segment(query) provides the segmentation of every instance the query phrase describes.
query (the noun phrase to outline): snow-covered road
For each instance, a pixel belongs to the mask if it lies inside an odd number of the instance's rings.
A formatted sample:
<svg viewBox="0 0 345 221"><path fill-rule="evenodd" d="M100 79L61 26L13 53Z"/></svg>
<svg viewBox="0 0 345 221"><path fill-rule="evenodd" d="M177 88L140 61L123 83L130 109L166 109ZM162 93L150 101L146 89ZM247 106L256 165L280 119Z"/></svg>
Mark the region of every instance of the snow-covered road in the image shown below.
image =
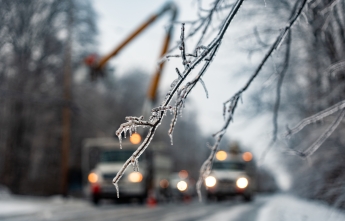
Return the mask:
<svg viewBox="0 0 345 221"><path fill-rule="evenodd" d="M33 221L47 220L60 221L74 220L87 221L95 220L99 221L118 220L125 221L130 220L139 221L165 220L163 221L191 220L214 221L212 220L251 221L341 221L345 220L345 214L326 205L317 202L313 202L300 199L287 195L279 194L271 196L257 196L255 200L251 203L244 203L240 200L233 200L207 204L194 201L187 204L179 203L181 204L174 203L157 206L153 208L144 205L124 204L116 204L106 203L96 207L83 200L73 199L63 199L59 197L47 198L28 198L8 196L4 198L0 198L0 220Z"/></svg>

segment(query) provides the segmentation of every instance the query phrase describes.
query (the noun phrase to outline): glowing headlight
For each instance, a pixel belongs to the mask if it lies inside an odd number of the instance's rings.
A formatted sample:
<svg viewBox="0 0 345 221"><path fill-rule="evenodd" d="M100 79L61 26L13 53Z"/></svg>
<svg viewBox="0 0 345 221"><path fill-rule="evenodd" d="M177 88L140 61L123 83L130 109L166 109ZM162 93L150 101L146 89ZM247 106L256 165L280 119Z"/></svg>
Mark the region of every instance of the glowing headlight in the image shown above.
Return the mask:
<svg viewBox="0 0 345 221"><path fill-rule="evenodd" d="M211 187L215 186L216 182L217 182L215 177L211 176L209 176L205 179L205 183L207 187Z"/></svg>
<svg viewBox="0 0 345 221"><path fill-rule="evenodd" d="M237 179L236 183L237 187L243 189L247 187L248 186L248 182L249 183L247 178L242 177L238 179Z"/></svg>
<svg viewBox="0 0 345 221"><path fill-rule="evenodd" d="M90 173L88 176L88 181L91 183L96 183L98 180L98 175L95 173Z"/></svg>
<svg viewBox="0 0 345 221"><path fill-rule="evenodd" d="M186 182L184 181L179 181L177 184L177 189L181 191L185 191L186 190L188 186Z"/></svg>
<svg viewBox="0 0 345 221"><path fill-rule="evenodd" d="M143 177L141 173L139 172L133 172L129 174L128 178L130 182L137 183L142 181Z"/></svg>

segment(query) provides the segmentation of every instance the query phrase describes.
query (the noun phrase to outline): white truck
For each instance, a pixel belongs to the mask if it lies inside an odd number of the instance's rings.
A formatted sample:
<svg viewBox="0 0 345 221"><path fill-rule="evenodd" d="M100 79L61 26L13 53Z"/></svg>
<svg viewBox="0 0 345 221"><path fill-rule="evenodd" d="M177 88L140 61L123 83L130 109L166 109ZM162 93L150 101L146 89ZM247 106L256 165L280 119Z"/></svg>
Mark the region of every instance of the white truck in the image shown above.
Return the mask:
<svg viewBox="0 0 345 221"><path fill-rule="evenodd" d="M215 200L229 196L237 195L241 195L247 201L251 201L253 197L255 186L254 165L251 161L252 157L251 153L247 152L242 154L231 154L224 151L218 151L215 159L213 165L211 174L206 178L204 183L206 187L207 200Z"/></svg>
<svg viewBox="0 0 345 221"><path fill-rule="evenodd" d="M100 200L104 198L122 200L134 198L143 203L148 196L149 193L159 199L164 191L163 189L168 187L160 184L169 178L172 165L170 158L161 153L165 147L163 143L156 143L152 142L149 149L139 158L139 172L135 172L130 168L127 169L124 175L118 183L120 191L120 198L116 199L116 190L112 182L113 179L125 162L132 154L138 146L128 142L122 142L122 150L116 138L92 138L84 140L83 157L83 170L85 186L84 190L94 204L98 204Z"/></svg>

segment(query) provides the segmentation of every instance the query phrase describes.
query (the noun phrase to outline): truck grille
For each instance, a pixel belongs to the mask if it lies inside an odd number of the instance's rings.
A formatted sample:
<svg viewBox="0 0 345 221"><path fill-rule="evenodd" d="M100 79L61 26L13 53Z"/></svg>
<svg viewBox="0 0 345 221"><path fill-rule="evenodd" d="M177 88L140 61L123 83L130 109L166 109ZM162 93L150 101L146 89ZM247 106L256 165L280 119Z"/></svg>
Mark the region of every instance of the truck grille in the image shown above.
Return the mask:
<svg viewBox="0 0 345 221"><path fill-rule="evenodd" d="M115 177L117 173L105 173L107 174L103 174L103 179L106 180L111 180Z"/></svg>
<svg viewBox="0 0 345 221"><path fill-rule="evenodd" d="M228 186L232 185L235 185L235 181L231 180L219 180L219 182L218 180L219 184L224 185L230 185Z"/></svg>

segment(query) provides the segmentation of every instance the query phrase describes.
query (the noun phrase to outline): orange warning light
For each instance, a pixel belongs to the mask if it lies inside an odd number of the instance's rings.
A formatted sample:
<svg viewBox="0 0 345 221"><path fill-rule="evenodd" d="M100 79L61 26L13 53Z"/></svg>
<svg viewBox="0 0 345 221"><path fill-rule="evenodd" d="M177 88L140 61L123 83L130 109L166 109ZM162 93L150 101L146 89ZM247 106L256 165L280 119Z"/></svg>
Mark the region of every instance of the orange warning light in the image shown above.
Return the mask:
<svg viewBox="0 0 345 221"><path fill-rule="evenodd" d="M249 152L245 152L244 154L243 152L242 159L247 162L251 161L253 157L251 153Z"/></svg>

